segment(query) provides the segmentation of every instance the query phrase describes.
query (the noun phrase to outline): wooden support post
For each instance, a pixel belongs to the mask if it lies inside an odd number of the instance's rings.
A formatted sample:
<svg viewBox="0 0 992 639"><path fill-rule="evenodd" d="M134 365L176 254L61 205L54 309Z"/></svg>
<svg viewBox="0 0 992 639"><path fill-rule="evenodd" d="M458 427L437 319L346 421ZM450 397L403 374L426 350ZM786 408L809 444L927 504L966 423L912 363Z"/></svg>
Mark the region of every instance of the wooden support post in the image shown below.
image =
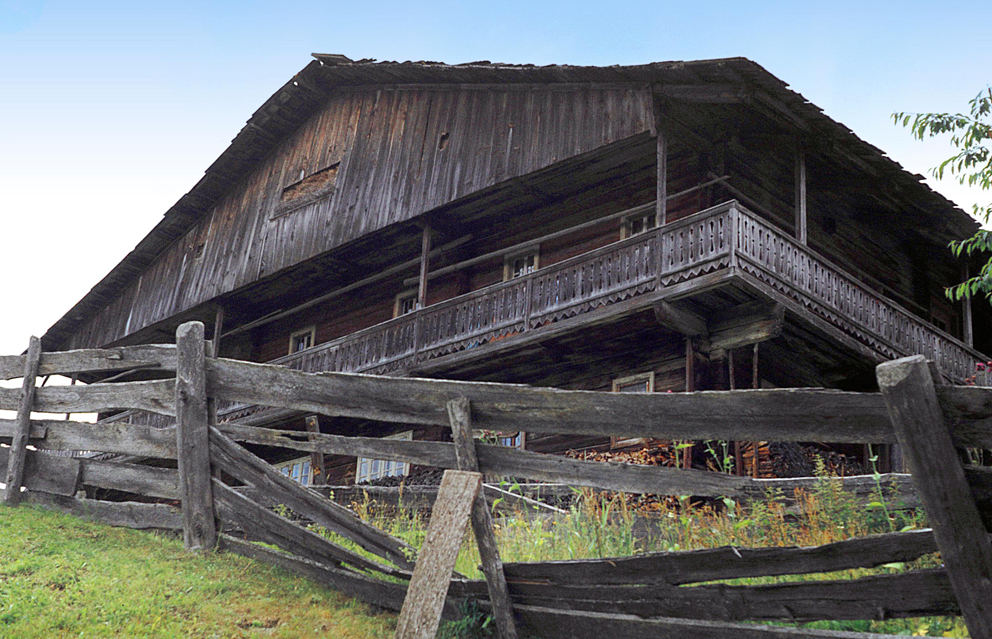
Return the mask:
<svg viewBox="0 0 992 639"><path fill-rule="evenodd" d="M733 444L734 456L734 474L741 477L744 473L743 469L742 446L741 441L735 440ZM734 348L727 351L729 390L736 390L736 376L735 371Z"/></svg>
<svg viewBox="0 0 992 639"><path fill-rule="evenodd" d="M211 356L215 358L220 357L220 351L221 339L223 332L223 327L225 315L224 308L218 304L215 311L215 317L212 341L212 351Z"/></svg>
<svg viewBox="0 0 992 639"><path fill-rule="evenodd" d="M184 536L184 545L187 550L212 550L216 545L217 537L209 458L209 421L206 382L204 329L202 322L188 322L177 328L177 368L176 381L177 453Z"/></svg>
<svg viewBox="0 0 992 639"><path fill-rule="evenodd" d="M687 336L685 340L685 365L686 371L685 376L685 392L695 392L695 355L692 337ZM690 442L686 442L687 445L682 449L682 460L681 464L683 469L691 469L692 446Z"/></svg>
<svg viewBox="0 0 992 639"><path fill-rule="evenodd" d="M427 294L428 276L431 245L431 228L429 224L425 224L423 229L421 258L420 263L420 270L418 290L418 308L426 308L427 304Z"/></svg>
<svg viewBox="0 0 992 639"><path fill-rule="evenodd" d="M326 471L323 452L315 451L311 453L311 465L314 476L320 480L314 482L314 484L327 485ZM308 415L305 419L306 431L312 435L307 436L309 441L315 441L314 434L319 434L319 419L317 415Z"/></svg>
<svg viewBox="0 0 992 639"><path fill-rule="evenodd" d="M962 300L963 310L963 338L967 346L974 348L973 318L972 315L972 299L970 296ZM966 264L963 270L963 281L969 280L969 270Z"/></svg>
<svg viewBox="0 0 992 639"><path fill-rule="evenodd" d="M484 492L480 490L473 506L471 521L479 549L482 565L493 610L493 615L500 639L516 639L517 635L510 598L504 571L493 529L490 513ZM447 407L459 470L478 472L479 467L475 443L472 434L470 401L463 397L447 402Z"/></svg>
<svg viewBox="0 0 992 639"><path fill-rule="evenodd" d="M663 226L667 221L667 139L661 128L657 128L657 179L656 202L656 225Z"/></svg>
<svg viewBox="0 0 992 639"><path fill-rule="evenodd" d="M760 387L759 371L758 367L759 357L759 343L753 344L752 369L751 389L757 389ZM752 442L753 454L753 460L752 477L756 479L759 478L759 442Z"/></svg>
<svg viewBox="0 0 992 639"><path fill-rule="evenodd" d="M29 439L31 410L34 403L36 380L41 352L41 344L39 338L31 336L25 362L20 405L16 415L15 428L10 448L5 482L6 486L2 503L15 507L21 500L21 487L23 483L28 440Z"/></svg>
<svg viewBox="0 0 992 639"><path fill-rule="evenodd" d="M797 240L804 245L808 244L807 235L807 192L806 169L805 153L800 142L796 145L795 168L795 231Z"/></svg>
<svg viewBox="0 0 992 639"><path fill-rule="evenodd" d="M950 581L972 638L992 639L992 549L941 409L932 375L925 358L918 355L878 365L876 369L878 383L888 409L896 437L909 464L917 491L925 510Z"/></svg>
<svg viewBox="0 0 992 639"><path fill-rule="evenodd" d="M481 473L453 470L447 470L444 474L430 520L424 543L419 554L402 607L397 624L395 639L433 639L436 635L455 564L477 496L481 493L482 477Z"/></svg>

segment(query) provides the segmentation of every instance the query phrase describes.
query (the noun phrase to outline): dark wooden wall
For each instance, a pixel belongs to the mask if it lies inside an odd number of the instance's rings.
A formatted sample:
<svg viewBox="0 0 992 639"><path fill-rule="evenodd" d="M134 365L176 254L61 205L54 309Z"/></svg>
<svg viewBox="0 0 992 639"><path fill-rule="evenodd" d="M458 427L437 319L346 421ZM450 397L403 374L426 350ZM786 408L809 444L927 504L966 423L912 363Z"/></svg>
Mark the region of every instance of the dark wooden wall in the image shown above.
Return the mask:
<svg viewBox="0 0 992 639"><path fill-rule="evenodd" d="M84 326L72 339L70 347L104 345L180 312L389 225L409 219L468 194L651 129L651 99L646 87L594 85L435 87L342 90L330 97L325 108L287 138L259 168L242 180L185 238L168 249L137 281ZM339 162L334 192L325 199L271 220L284 189L301 178Z"/></svg>

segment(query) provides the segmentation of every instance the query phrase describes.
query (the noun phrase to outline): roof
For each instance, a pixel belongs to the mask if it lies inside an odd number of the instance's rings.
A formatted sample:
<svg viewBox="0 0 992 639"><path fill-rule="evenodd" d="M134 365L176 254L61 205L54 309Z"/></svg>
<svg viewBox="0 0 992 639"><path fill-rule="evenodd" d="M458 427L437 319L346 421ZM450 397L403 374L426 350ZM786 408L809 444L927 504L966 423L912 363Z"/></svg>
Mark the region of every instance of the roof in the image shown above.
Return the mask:
<svg viewBox="0 0 992 639"><path fill-rule="evenodd" d="M756 63L745 58L661 62L630 66L511 65L483 61L452 65L436 62L378 62L371 60L353 61L342 55L314 54L314 59L262 104L218 159L206 169L204 176L164 214L162 219L131 252L45 333L41 341L47 350L58 349L95 312L110 302L164 251L182 236L223 197L242 175L263 160L284 137L302 124L320 107L328 92L338 87L371 85L478 84L627 83L675 85L704 85L731 84L755 90L766 107L784 121L818 139L825 139L848 161L883 175L899 190L908 190L921 205L951 212L950 224L964 236L978 228L977 223L951 202L922 183L923 176L911 174L877 148L858 138L850 129L824 115L822 111Z"/></svg>

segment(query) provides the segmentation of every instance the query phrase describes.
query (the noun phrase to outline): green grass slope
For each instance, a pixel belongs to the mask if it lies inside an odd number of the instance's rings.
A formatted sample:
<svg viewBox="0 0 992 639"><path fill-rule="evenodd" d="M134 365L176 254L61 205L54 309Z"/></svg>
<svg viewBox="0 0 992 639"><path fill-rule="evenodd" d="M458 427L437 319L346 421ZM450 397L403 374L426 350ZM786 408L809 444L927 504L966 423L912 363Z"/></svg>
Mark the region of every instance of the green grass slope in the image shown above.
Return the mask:
<svg viewBox="0 0 992 639"><path fill-rule="evenodd" d="M0 509L0 637L302 637L325 636L344 638L392 637L395 627L395 615L378 611L304 579L295 578L278 569L224 552L199 556L184 553L181 539L145 532L104 526L27 506Z"/></svg>

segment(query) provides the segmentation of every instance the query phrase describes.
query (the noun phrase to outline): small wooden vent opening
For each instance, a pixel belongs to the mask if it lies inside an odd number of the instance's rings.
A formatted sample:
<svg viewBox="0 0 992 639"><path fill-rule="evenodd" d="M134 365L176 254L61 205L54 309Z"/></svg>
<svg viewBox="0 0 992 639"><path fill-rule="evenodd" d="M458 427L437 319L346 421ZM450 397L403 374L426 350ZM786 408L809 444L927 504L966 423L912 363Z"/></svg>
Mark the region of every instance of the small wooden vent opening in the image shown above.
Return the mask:
<svg viewBox="0 0 992 639"><path fill-rule="evenodd" d="M283 189L273 217L274 218L290 213L298 209L313 203L329 195L334 192L339 163L336 163L304 177Z"/></svg>

